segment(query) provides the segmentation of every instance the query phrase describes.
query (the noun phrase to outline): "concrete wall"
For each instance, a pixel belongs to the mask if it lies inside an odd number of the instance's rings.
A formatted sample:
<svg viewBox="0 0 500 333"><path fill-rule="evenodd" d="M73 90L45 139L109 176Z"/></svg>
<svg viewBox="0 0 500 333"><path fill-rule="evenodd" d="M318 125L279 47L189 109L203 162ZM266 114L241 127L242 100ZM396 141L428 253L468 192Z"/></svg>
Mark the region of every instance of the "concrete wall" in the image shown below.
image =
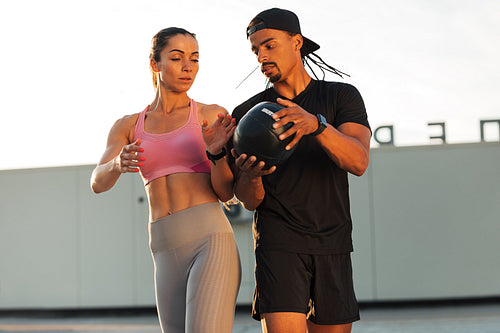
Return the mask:
<svg viewBox="0 0 500 333"><path fill-rule="evenodd" d="M368 204L371 230L370 243L372 273L371 290L372 300L436 299L444 298L500 296L500 144L496 143L377 149L371 155L371 163L367 176L360 179L364 186L363 191L368 191L368 198L360 198L360 192L353 188L354 214L360 209L361 216L356 220L354 237L361 257L368 249L358 247L368 240L360 227L365 228L366 212L362 205ZM363 278L358 276L358 280L366 283ZM364 268L358 267L358 274ZM362 265L367 263L361 260Z"/></svg>
<svg viewBox="0 0 500 333"><path fill-rule="evenodd" d="M355 251L353 255L355 285L359 301L386 301L500 296L500 149L499 143L381 148L372 150L370 166L363 177L350 177ZM93 166L65 167L0 171L0 309L130 307L154 305L153 268L148 246L147 223L147 202L139 175L124 175L111 191L96 196L90 191L89 180ZM249 304L252 298L253 286L253 243L251 233L251 213L238 206L227 213L232 223L242 260L243 278L237 304Z"/></svg>

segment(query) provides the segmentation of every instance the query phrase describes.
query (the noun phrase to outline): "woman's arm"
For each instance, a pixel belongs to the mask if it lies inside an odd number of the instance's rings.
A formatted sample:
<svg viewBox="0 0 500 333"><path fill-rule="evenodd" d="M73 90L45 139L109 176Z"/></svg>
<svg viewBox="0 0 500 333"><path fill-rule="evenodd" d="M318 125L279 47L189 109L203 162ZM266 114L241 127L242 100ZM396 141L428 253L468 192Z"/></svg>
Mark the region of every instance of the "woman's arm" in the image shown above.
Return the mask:
<svg viewBox="0 0 500 333"><path fill-rule="evenodd" d="M226 143L233 135L235 128L235 121L227 112L224 108L211 106L207 106L208 111L204 113L204 119L202 122L202 131L206 146L207 151L212 155L216 155L222 152L226 147ZM227 162L227 157L225 156L217 161L211 161L211 180L212 186L219 199L223 202L231 200L234 196L233 188L234 178L230 168Z"/></svg>
<svg viewBox="0 0 500 333"><path fill-rule="evenodd" d="M138 153L141 152L140 143L140 138L135 142L131 143L129 138L131 126L135 123L135 119L137 119L137 115L132 116L126 116L115 122L109 133L106 148L98 164L92 173L90 185L94 193L99 193L107 191L112 188L122 173L129 172L138 172L142 161L139 161Z"/></svg>

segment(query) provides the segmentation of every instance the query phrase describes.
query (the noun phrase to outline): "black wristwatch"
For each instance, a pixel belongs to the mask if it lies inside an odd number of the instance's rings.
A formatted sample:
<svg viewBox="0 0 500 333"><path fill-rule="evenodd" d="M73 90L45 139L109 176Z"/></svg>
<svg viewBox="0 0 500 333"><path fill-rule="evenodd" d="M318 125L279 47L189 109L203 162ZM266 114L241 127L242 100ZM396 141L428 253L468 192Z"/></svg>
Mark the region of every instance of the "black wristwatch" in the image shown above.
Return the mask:
<svg viewBox="0 0 500 333"><path fill-rule="evenodd" d="M325 117L321 114L317 114L316 116L318 121L318 128L312 133L309 134L312 136L316 136L323 132L326 128L327 126L327 122Z"/></svg>
<svg viewBox="0 0 500 333"><path fill-rule="evenodd" d="M225 155L226 157L226 149L223 147L221 152L215 155L211 154L207 149L206 152L207 158L214 163L215 166L216 162L215 161L222 159Z"/></svg>

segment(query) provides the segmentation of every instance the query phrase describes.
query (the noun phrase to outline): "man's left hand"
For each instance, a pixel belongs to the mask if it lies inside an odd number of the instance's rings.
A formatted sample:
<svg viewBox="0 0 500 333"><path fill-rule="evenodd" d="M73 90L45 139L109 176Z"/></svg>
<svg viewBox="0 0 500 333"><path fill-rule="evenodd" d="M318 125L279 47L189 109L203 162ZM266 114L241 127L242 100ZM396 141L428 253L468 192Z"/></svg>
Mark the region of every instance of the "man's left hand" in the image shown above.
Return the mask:
<svg viewBox="0 0 500 333"><path fill-rule="evenodd" d="M302 136L312 133L318 128L318 122L316 116L308 112L298 105L288 100L279 98L278 97L277 102L285 107L285 108L274 113L273 119L278 120L273 124L273 128L278 128L288 123L293 123L293 126L279 136L279 140L283 140L292 135L295 134L295 136L291 142L287 145L285 149L289 150L298 143Z"/></svg>

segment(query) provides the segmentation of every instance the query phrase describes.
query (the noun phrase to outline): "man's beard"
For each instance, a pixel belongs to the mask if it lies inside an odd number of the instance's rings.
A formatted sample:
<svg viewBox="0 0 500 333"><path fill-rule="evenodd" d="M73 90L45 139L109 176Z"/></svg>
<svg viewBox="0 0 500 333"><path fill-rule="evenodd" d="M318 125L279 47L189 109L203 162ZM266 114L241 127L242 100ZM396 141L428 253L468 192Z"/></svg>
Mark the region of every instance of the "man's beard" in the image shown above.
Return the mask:
<svg viewBox="0 0 500 333"><path fill-rule="evenodd" d="M268 77L269 82L274 83L280 80L282 76L282 75L276 63L272 62L266 62L261 64L262 68L261 69L264 73L263 69L265 66L270 65L275 66L273 67L277 70L277 74Z"/></svg>
<svg viewBox="0 0 500 333"><path fill-rule="evenodd" d="M280 74L282 73L277 73L279 74L274 75L270 77L269 76L269 81L272 83L274 83L280 80L282 75Z"/></svg>

